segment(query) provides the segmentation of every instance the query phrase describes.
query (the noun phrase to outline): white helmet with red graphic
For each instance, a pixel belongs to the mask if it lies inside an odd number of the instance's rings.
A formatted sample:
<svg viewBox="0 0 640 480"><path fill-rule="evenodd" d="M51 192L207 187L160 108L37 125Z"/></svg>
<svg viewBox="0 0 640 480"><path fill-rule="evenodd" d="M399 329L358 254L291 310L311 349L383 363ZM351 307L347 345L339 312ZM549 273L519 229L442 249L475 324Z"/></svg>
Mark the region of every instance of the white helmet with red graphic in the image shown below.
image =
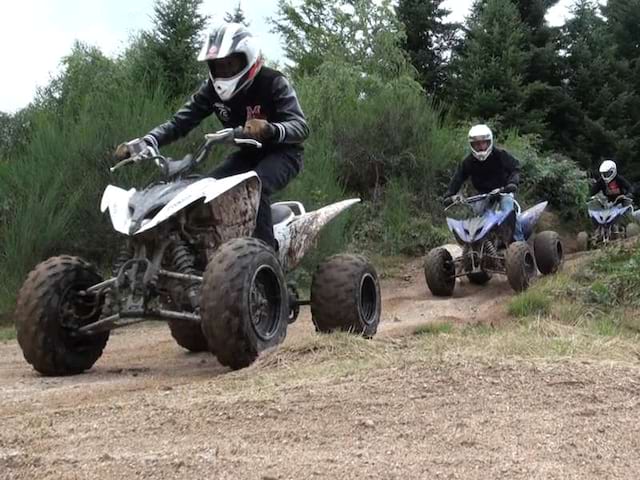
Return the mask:
<svg viewBox="0 0 640 480"><path fill-rule="evenodd" d="M208 63L210 77L216 92L222 101L228 101L241 91L249 86L263 65L263 58L257 40L243 25L235 23L227 23L220 26L214 27L205 38L198 60Z"/></svg>

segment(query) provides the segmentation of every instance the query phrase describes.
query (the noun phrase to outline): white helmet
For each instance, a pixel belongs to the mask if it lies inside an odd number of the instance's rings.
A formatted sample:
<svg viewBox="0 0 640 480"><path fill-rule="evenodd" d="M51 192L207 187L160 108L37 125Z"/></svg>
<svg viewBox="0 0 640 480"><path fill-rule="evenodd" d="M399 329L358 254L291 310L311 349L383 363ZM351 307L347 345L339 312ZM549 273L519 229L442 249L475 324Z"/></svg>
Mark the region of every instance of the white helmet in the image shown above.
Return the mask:
<svg viewBox="0 0 640 480"><path fill-rule="evenodd" d="M615 162L610 160L605 160L600 166L599 171L602 178L607 183L612 181L616 177L617 173L617 167Z"/></svg>
<svg viewBox="0 0 640 480"><path fill-rule="evenodd" d="M206 36L198 60L207 62L209 69L209 74L215 90L222 101L228 101L239 92L250 85L262 66L263 60L257 39L241 24L233 23L228 23L214 28ZM228 60L221 63L222 58Z"/></svg>
<svg viewBox="0 0 640 480"><path fill-rule="evenodd" d="M493 134L490 128L487 125L481 124L472 127L469 132L468 137L469 144L473 155L478 161L484 161L489 157L493 150ZM482 145L478 145L478 142L488 142L488 146Z"/></svg>

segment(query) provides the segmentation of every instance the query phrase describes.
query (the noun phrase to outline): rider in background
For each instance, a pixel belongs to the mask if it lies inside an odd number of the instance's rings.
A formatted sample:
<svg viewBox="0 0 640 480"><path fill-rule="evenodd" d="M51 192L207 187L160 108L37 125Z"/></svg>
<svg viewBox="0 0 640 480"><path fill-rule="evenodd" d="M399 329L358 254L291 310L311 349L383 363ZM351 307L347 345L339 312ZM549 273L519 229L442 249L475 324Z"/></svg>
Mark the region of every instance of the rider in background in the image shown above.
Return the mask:
<svg viewBox="0 0 640 480"><path fill-rule="evenodd" d="M492 130L486 125L482 124L473 126L469 132L468 137L471 153L462 161L450 182L444 201L445 205L450 205L466 180L470 179L473 186L480 194L503 193L508 195L501 195L499 208L504 211L512 210L514 206L513 194L517 190L520 180L520 166L518 160L505 150L495 147ZM515 223L514 240L524 240L519 223Z"/></svg>
<svg viewBox="0 0 640 480"><path fill-rule="evenodd" d="M277 250L278 246L274 236L269 197L286 186L300 171L303 165L303 143L310 132L294 89L282 73L264 66L258 39L243 26L235 23L227 23L212 29L205 39L198 60L207 63L209 76L178 112L167 122L153 129L144 137L119 146L116 152L116 159L121 160L141 150L139 143L156 149L185 136L207 117L214 113L225 128L244 127L243 134L264 144L262 149L244 148L231 154L226 160L209 174L212 178L222 178L254 170L260 178L262 188L254 235Z"/></svg>
<svg viewBox="0 0 640 480"><path fill-rule="evenodd" d="M506 190L512 193L516 191L520 180L520 169L519 162L507 151L494 147L493 133L487 125L476 125L469 130L468 139L471 152L462 162L451 180L444 200L450 199L456 195L466 180L470 179L473 186L480 194L486 194L498 189L509 186Z"/></svg>
<svg viewBox="0 0 640 480"><path fill-rule="evenodd" d="M608 201L612 202L621 196L633 197L633 187L622 175L618 174L616 162L609 160L604 160L599 168L600 178L591 186L591 195L593 196L601 192L603 194L607 197Z"/></svg>

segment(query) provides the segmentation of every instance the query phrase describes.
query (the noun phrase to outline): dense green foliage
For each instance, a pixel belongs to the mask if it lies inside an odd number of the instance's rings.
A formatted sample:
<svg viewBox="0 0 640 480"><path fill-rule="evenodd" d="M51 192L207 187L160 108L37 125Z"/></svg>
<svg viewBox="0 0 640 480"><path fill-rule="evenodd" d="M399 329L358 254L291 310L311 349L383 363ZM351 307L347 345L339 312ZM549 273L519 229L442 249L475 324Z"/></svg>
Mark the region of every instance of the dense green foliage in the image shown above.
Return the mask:
<svg viewBox="0 0 640 480"><path fill-rule="evenodd" d="M576 0L574 15L562 28L550 28L543 18L555 1L477 0L464 26L448 24L441 0L408 0L374 2L370 0L282 0L272 26L281 37L291 66L288 70L313 132L306 144L305 169L279 197L301 200L311 209L352 195L364 201L329 229L309 262L350 243L353 248L373 250L381 254L420 253L448 239L439 202L455 166L466 154L466 132L472 121L489 121L498 133L498 142L522 160L524 184L520 194L524 206L546 199L565 220L579 217L587 191L586 169L592 169L603 155L618 155L624 172L637 181L640 177L637 161L640 118L637 31L640 1L611 0L603 12L592 0ZM201 0L157 0L152 30L135 35L121 55L111 59L94 47L78 43L62 61L63 71L38 93L32 104L17 114L0 114L0 267L4 275L0 288L0 311L7 310L26 272L38 261L55 253L76 253L107 266L118 239L97 207L105 185L139 186L156 174L152 167L138 167L109 175L113 149L119 142L140 136L169 117L205 76L195 57L206 17L199 12ZM177 157L195 149L204 132L219 128L213 117L185 139L165 151ZM247 22L239 5L227 18ZM216 162L225 152L217 152L209 162Z"/></svg>
<svg viewBox="0 0 640 480"><path fill-rule="evenodd" d="M406 35L402 46L409 56L418 73L418 79L426 92L438 98L442 96L446 87L449 74L448 55L451 50L457 46L457 35L460 25L448 22L446 18L451 12L442 7L442 0L399 0L397 8L398 18L404 26Z"/></svg>

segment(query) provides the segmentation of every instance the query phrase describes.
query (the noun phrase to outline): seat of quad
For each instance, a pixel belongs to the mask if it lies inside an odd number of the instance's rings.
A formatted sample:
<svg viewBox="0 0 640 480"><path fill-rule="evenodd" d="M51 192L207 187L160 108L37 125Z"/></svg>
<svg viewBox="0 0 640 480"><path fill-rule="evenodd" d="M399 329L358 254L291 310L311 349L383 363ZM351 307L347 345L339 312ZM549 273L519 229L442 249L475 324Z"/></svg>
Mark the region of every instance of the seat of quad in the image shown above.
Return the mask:
<svg viewBox="0 0 640 480"><path fill-rule="evenodd" d="M272 223L275 225L287 221L294 216L293 210L289 207L285 205L271 205Z"/></svg>

